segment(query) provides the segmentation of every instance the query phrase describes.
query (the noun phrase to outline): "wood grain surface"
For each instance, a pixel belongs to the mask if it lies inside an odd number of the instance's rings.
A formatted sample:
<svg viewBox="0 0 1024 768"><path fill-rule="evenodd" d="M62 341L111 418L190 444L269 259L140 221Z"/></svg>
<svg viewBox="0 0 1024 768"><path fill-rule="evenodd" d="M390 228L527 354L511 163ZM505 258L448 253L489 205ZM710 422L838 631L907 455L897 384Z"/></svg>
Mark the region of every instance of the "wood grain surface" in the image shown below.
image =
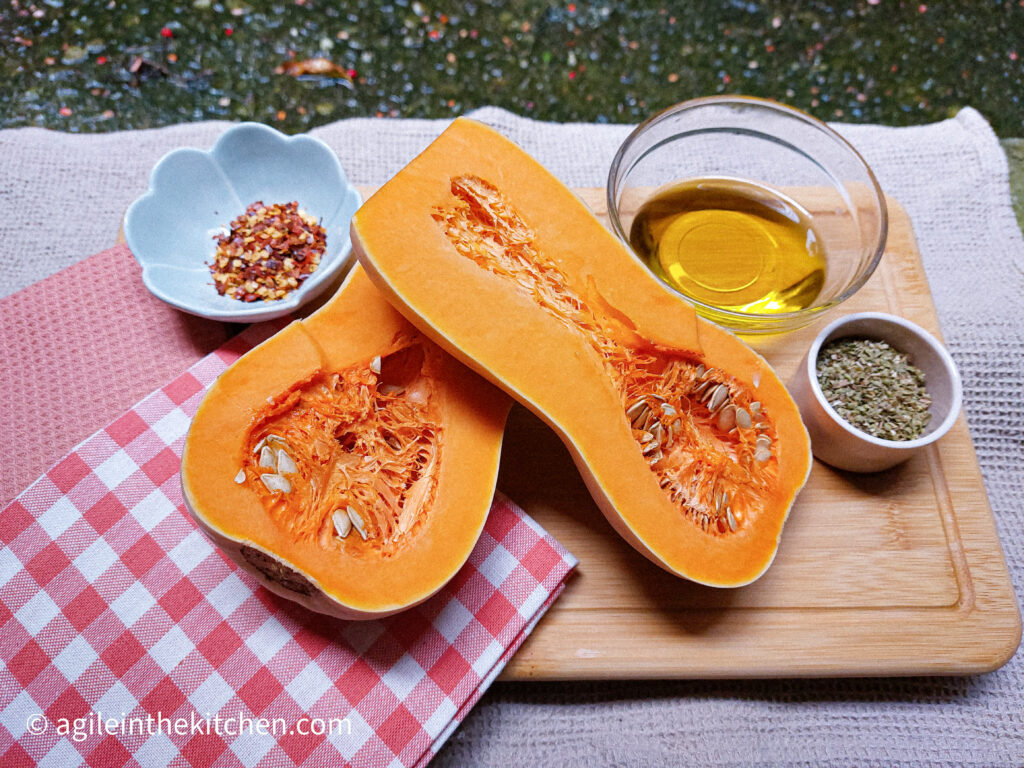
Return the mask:
<svg viewBox="0 0 1024 768"><path fill-rule="evenodd" d="M979 673L999 667L1012 657L1021 640L1021 615L1012 587L966 422L962 414L951 432L908 463L885 472L862 475L835 470L817 461L790 515L775 562L758 582L732 591L704 587L672 576L638 554L613 531L590 497L565 447L539 419L518 405L513 408L505 435L498 486L581 560L575 577L500 675L505 680L857 676ZM887 250L874 275L855 296L807 329L749 341L787 382L821 325L847 312L885 311L907 318L942 338L934 306L907 212L890 198ZM579 195L606 224L604 190L582 189Z"/></svg>
<svg viewBox="0 0 1024 768"><path fill-rule="evenodd" d="M963 414L948 435L910 462L886 472L862 475L837 471L817 461L787 523L775 563L757 583L735 590L712 589L680 580L647 561L614 533L590 498L566 449L541 421L517 405L506 432L499 486L581 560L575 578L504 670L502 680L955 674L983 672L1000 666L1012 656L1021 638L1021 618ZM942 337L909 218L899 203L889 199L890 229L885 255L872 278L854 297L812 326L791 333L749 341L787 382L821 325L844 313L873 310L901 315ZM603 190L580 190L580 196L606 221Z"/></svg>

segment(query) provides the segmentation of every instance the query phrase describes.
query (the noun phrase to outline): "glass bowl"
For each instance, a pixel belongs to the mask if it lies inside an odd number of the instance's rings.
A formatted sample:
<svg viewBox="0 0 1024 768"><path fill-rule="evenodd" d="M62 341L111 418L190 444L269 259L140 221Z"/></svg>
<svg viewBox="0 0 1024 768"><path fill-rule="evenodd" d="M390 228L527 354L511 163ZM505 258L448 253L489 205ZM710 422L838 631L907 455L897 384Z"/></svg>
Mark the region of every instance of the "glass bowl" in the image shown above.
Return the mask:
<svg viewBox="0 0 1024 768"><path fill-rule="evenodd" d="M663 281L690 301L701 315L740 334L782 333L804 326L852 296L870 277L883 255L889 223L884 196L868 164L848 142L826 124L786 105L758 98L721 95L683 102L647 119L629 135L614 157L607 183L608 212L613 231ZM646 203L673 190L687 190L687 219L666 219L652 229L638 213ZM797 281L797 250L819 266ZM663 243L673 242L645 259L642 251L658 238L659 225ZM776 285L762 297L761 288Z"/></svg>

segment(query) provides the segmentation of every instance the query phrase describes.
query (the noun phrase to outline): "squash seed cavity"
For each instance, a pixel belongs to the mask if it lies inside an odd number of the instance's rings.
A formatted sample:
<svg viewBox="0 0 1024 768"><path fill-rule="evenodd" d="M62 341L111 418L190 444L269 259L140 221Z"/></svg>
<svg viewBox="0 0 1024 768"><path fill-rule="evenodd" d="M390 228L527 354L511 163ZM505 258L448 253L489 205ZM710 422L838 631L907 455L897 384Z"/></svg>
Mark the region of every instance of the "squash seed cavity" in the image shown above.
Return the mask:
<svg viewBox="0 0 1024 768"><path fill-rule="evenodd" d="M641 336L595 289L578 294L558 266L542 253L534 231L497 187L476 175L451 178L452 201L433 210L433 218L457 251L483 268L510 281L563 324L580 333L603 362L622 399L624 416L638 445L638 454L649 466L663 492L687 518L707 534L719 536L735 533L758 514L765 492L777 482L777 462L773 460L774 424L746 385L701 361L699 352L667 348ZM751 381L754 390L760 385L760 372L755 372ZM609 310L595 313L591 304Z"/></svg>
<svg viewBox="0 0 1024 768"><path fill-rule="evenodd" d="M253 485L273 519L298 539L317 541L325 549L368 545L385 556L394 552L425 518L436 492L442 430L430 395L433 386L424 348L416 334L396 340L393 352L340 371L319 373L269 400L250 428L248 456L259 482ZM245 483L247 476L244 465L235 482ZM354 528L359 537L349 537Z"/></svg>

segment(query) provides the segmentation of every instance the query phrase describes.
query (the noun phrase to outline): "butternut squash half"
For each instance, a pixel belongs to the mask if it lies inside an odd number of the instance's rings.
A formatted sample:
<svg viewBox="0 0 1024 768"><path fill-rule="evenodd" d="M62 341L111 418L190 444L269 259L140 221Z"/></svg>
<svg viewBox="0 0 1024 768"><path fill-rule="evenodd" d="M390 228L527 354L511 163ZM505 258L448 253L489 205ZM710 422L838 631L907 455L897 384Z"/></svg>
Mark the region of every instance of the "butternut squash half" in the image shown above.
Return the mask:
<svg viewBox="0 0 1024 768"><path fill-rule="evenodd" d="M446 349L535 412L557 432L568 447L596 503L617 532L649 559L679 576L708 585L734 587L757 579L772 562L787 514L810 469L809 439L794 402L767 362L730 333L697 317L692 307L662 285L570 191L527 154L493 130L469 119L457 119L440 137L363 205L351 226L355 252L375 283L411 321Z"/></svg>
<svg viewBox="0 0 1024 768"><path fill-rule="evenodd" d="M307 319L294 322L238 360L219 377L201 403L186 438L181 473L186 506L196 521L234 562L257 577L268 589L318 612L349 619L381 618L420 602L439 590L465 563L482 530L494 492L508 398L430 342L390 306L357 265L332 300Z"/></svg>

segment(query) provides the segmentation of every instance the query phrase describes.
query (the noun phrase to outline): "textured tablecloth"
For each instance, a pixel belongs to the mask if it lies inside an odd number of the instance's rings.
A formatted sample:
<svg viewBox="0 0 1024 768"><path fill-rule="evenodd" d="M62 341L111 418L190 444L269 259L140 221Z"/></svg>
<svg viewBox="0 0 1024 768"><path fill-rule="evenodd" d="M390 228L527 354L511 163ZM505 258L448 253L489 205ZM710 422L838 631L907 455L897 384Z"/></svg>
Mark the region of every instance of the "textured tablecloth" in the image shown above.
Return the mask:
<svg viewBox="0 0 1024 768"><path fill-rule="evenodd" d="M496 494L482 532L466 563L435 596L393 617L366 621L344 621L313 613L264 589L219 551L186 514L179 473L186 432L209 387L240 356L285 325L271 322L248 327L75 447L0 513L0 766L188 766L192 768L317 768L344 763L367 768L423 768L451 735L561 593L577 559L501 493Z"/></svg>
<svg viewBox="0 0 1024 768"><path fill-rule="evenodd" d="M437 765L782 765L786 766L921 765L1024 766L1024 652L1019 652L1005 667L988 675L969 677L794 681L732 681L495 684L433 763ZM900 200L911 216L947 343L963 374L966 412L1017 594L1024 594L1024 354L1024 244L1011 209L1005 156L980 112L967 108L948 121L915 128L835 125L864 153L886 192ZM5 279L0 294L8 293L112 244L124 209L145 188L149 170L165 151L178 146L209 147L227 124L201 123L150 131L79 137L36 129L0 130L0 261ZM486 108L473 114L517 141L571 186L602 186L614 151L630 129L625 126L540 124L499 110ZM358 119L339 122L312 132L336 150L354 183L381 184L442 130L444 121ZM18 365L2 351L4 365Z"/></svg>

